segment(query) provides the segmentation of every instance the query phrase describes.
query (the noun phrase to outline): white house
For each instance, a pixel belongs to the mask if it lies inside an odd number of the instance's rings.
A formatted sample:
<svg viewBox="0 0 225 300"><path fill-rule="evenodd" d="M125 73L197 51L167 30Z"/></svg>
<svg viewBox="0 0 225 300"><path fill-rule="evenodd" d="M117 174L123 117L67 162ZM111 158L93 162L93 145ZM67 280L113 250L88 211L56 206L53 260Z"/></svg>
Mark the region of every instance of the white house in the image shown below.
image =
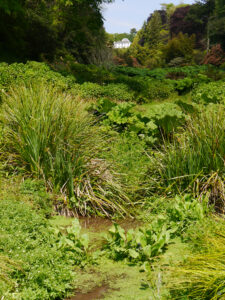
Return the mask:
<svg viewBox="0 0 225 300"><path fill-rule="evenodd" d="M114 42L114 48L129 48L131 44L132 43L128 40L130 39L125 38L123 39L121 40L123 41Z"/></svg>

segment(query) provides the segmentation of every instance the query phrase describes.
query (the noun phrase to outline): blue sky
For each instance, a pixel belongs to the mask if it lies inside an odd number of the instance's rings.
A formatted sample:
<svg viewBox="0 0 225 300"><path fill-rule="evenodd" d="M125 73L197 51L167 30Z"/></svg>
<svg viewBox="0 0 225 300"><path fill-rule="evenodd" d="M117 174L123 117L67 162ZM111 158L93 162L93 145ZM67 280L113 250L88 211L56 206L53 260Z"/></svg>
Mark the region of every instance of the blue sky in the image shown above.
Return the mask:
<svg viewBox="0 0 225 300"><path fill-rule="evenodd" d="M143 23L152 12L157 9L160 9L160 3L169 3L180 4L181 2L180 0L152 0L154 1L148 0L115 0L114 4L108 4L103 6L103 13L105 20L105 27L107 32L112 33L116 33L129 32L131 28L140 29ZM191 4L195 2L194 0L184 0L183 3Z"/></svg>

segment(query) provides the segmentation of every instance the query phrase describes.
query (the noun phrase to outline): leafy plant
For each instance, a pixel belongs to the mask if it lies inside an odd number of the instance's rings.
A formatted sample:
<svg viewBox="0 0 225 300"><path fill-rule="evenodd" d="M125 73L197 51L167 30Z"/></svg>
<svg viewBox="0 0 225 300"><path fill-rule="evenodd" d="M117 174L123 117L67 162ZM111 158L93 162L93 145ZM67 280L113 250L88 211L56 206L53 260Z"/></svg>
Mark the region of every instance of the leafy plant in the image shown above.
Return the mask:
<svg viewBox="0 0 225 300"><path fill-rule="evenodd" d="M134 100L134 92L131 91L126 84L120 83L116 84L112 84L104 85L103 88L104 93L103 96L112 99L124 101L130 101Z"/></svg>
<svg viewBox="0 0 225 300"><path fill-rule="evenodd" d="M102 86L101 86L98 84L90 82L86 82L81 85L79 90L78 93L81 97L82 98L91 99L95 99L103 96L104 94Z"/></svg>
<svg viewBox="0 0 225 300"><path fill-rule="evenodd" d="M225 83L223 82L217 81L219 82L213 82L206 84L201 85L194 90L192 94L192 98L194 102L207 105L207 104L212 103L224 103L225 99Z"/></svg>
<svg viewBox="0 0 225 300"><path fill-rule="evenodd" d="M148 100L166 99L174 92L174 88L173 85L169 84L165 84L167 83L164 81L158 81L152 80L148 82L148 86L146 90L141 93L145 98L146 99L145 102L150 101Z"/></svg>
<svg viewBox="0 0 225 300"><path fill-rule="evenodd" d="M77 92L77 93L81 98L90 99L98 99L102 97L107 97L111 99L119 100L128 101L132 100L134 98L134 94L130 91L126 84L121 83L115 84L110 84L101 86L95 83L90 82L86 82L79 86Z"/></svg>
<svg viewBox="0 0 225 300"><path fill-rule="evenodd" d="M159 219L147 228L143 228L135 230L131 229L126 233L125 233L124 229L115 223L111 229L109 229L109 233L106 237L106 244L104 248L111 258L115 260L128 259L128 261L138 262L142 262L149 261L151 257L153 257L163 252L166 246L170 240L170 231L166 229L166 225L163 218L162 220Z"/></svg>
<svg viewBox="0 0 225 300"><path fill-rule="evenodd" d="M175 89L180 93L178 94L182 94L188 92L192 89L194 85L194 81L190 78L186 77L188 78L181 79L176 81L175 84Z"/></svg>
<svg viewBox="0 0 225 300"><path fill-rule="evenodd" d="M87 263L88 259L89 239L88 235L86 234L81 234L81 227L78 219L74 219L71 226L67 227L66 230L66 235L64 232L63 234L58 230L57 229L56 233L59 238L58 249L68 252L73 256L75 255L76 256L76 260L74 263L82 267L83 266Z"/></svg>
<svg viewBox="0 0 225 300"><path fill-rule="evenodd" d="M152 109L147 110L145 114L144 115L154 122L163 136L166 137L172 136L175 130L184 125L186 118L184 114L181 110L179 106L173 103L161 103L163 104L158 104L154 106L150 107Z"/></svg>
<svg viewBox="0 0 225 300"><path fill-rule="evenodd" d="M90 110L95 112L100 115L102 124L107 129L111 128L120 132L130 132L138 136L143 139L148 143L152 144L156 141L157 127L151 119L144 117L137 113L133 110L134 104L129 102L116 104L116 105L107 99L100 99L96 105L92 105Z"/></svg>
<svg viewBox="0 0 225 300"><path fill-rule="evenodd" d="M71 89L75 82L75 78L71 75L64 76L52 70L49 66L44 63L41 63L32 61L28 61L26 64L20 63L16 63L9 65L5 63L0 63L0 89L4 89L4 90L8 91L12 85L20 84L24 85L24 84L28 85L34 82L44 83L52 85L62 90L66 90Z"/></svg>
<svg viewBox="0 0 225 300"><path fill-rule="evenodd" d="M115 260L127 259L128 260L136 263L147 262L152 258L159 255L164 252L166 248L173 240L177 236L182 236L185 231L194 223L203 220L207 212L207 208L197 200L193 199L191 195L185 195L183 198L178 196L165 207L162 215L158 212L155 216L151 214L151 223L141 228L137 228L136 230L131 229L126 232L122 227L115 223L109 230L109 234L105 237L106 241L104 248L110 257Z"/></svg>

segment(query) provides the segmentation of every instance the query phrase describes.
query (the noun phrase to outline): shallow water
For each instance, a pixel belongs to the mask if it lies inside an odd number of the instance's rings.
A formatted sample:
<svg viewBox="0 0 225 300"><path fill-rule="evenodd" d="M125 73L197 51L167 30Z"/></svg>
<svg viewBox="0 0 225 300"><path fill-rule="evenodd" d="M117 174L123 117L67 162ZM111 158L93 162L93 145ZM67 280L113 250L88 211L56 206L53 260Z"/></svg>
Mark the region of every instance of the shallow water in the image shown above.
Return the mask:
<svg viewBox="0 0 225 300"><path fill-rule="evenodd" d="M82 293L78 293L74 296L66 300L87 300L102 299L107 291L108 290L108 286L106 284L105 286L97 287L91 290L91 291L84 294Z"/></svg>
<svg viewBox="0 0 225 300"><path fill-rule="evenodd" d="M88 232L96 233L97 234L108 230L115 222L121 226L126 230L137 227L143 225L143 222L138 221L130 218L114 221L105 218L97 217L79 217L79 221L82 228L88 230ZM87 293L77 292L75 296L73 296L69 298L65 300L93 300L102 299L104 298L104 294L108 291L108 287L107 285L103 285L100 287L96 287Z"/></svg>
<svg viewBox="0 0 225 300"><path fill-rule="evenodd" d="M136 227L141 225L142 224L141 222L130 218L119 220L113 222L112 220L106 219L99 217L79 217L80 225L81 223L82 228L88 229L93 232L99 232L104 231L110 228L114 222L115 222L121 226L125 229L135 228Z"/></svg>

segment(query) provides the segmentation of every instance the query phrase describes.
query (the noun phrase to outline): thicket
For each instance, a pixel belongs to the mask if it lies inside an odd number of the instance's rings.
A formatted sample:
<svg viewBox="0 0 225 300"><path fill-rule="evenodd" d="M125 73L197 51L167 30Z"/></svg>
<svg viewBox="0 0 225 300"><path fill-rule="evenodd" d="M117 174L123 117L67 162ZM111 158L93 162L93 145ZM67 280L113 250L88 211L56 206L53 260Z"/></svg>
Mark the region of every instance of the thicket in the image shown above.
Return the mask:
<svg viewBox="0 0 225 300"><path fill-rule="evenodd" d="M113 1L98 0L80 1L76 0L66 1L53 0L37 1L8 1L1 1L0 10L1 21L0 28L1 41L0 46L0 54L4 61L24 61L31 59L40 61L46 59L52 61L56 59L59 61L62 56L69 56L73 60L85 63L101 63L109 58L109 50L106 45L107 37L103 25L103 18L101 10L101 4Z"/></svg>

